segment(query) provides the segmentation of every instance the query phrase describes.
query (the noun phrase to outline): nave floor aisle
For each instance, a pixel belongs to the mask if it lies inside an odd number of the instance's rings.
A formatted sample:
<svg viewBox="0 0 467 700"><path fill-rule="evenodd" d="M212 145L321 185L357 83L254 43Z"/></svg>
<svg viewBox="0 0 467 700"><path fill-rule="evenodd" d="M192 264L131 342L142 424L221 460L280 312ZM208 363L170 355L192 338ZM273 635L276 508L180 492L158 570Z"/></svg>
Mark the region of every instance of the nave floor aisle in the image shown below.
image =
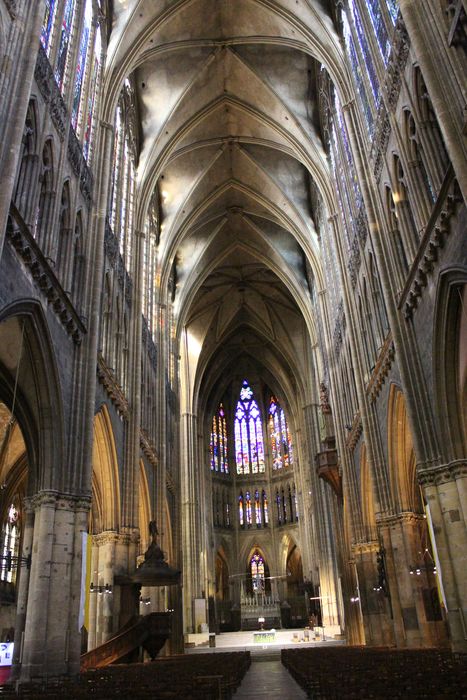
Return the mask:
<svg viewBox="0 0 467 700"><path fill-rule="evenodd" d="M252 663L241 684L233 696L234 700L251 700L251 698L267 698L271 700L305 700L308 696L300 687L281 663L280 650L274 649L262 654L260 653L252 655Z"/></svg>

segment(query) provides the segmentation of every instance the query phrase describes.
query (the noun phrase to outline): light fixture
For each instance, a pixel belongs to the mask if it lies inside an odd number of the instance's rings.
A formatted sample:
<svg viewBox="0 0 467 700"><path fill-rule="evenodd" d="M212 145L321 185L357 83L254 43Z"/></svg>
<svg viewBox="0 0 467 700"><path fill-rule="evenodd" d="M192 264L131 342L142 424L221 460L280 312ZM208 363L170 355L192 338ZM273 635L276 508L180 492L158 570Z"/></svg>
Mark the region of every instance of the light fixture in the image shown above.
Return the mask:
<svg viewBox="0 0 467 700"><path fill-rule="evenodd" d="M97 593L98 595L107 594L112 594L112 587L113 586L108 583L104 584L106 585L101 585L95 586L93 582L90 583L90 587L89 589L90 593Z"/></svg>

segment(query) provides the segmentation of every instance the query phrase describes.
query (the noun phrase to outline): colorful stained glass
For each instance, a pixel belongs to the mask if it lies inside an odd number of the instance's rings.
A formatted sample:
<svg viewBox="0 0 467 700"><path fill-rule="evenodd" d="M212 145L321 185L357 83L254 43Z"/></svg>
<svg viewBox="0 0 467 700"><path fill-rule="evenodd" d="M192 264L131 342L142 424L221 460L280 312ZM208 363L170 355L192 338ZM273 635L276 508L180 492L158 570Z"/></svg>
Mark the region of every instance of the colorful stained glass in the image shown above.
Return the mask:
<svg viewBox="0 0 467 700"><path fill-rule="evenodd" d="M296 492L296 488L294 484L293 489L293 498L295 510L295 520L298 521L299 517L298 497Z"/></svg>
<svg viewBox="0 0 467 700"><path fill-rule="evenodd" d="M276 500L277 515L278 525L282 524L282 512L281 501L281 497L278 491L276 489L276 496L275 500Z"/></svg>
<svg viewBox="0 0 467 700"><path fill-rule="evenodd" d="M46 0L44 17L41 32L41 38L40 36L41 43L47 54L49 57L51 46L51 42L57 7L57 3L56 0Z"/></svg>
<svg viewBox="0 0 467 700"><path fill-rule="evenodd" d="M237 471L238 474L244 474L264 472L265 468L264 455L264 446L260 412L257 404L253 396L253 391L245 379L240 392L240 397L236 407L234 431L235 437L235 444Z"/></svg>
<svg viewBox="0 0 467 700"><path fill-rule="evenodd" d="M265 570L264 561L257 551L253 556L250 562L252 584L253 592L256 594L264 593L265 587Z"/></svg>
<svg viewBox="0 0 467 700"><path fill-rule="evenodd" d="M244 511L243 494L241 493L238 499L239 519L240 526L244 526Z"/></svg>
<svg viewBox="0 0 467 700"><path fill-rule="evenodd" d="M19 516L19 512L13 503L11 504L8 511L7 521L4 527L4 535L2 551L2 562L0 568L0 580L5 581L9 583L13 583L13 568L7 564L10 556L17 556L19 545L19 530L18 526Z"/></svg>
<svg viewBox="0 0 467 700"><path fill-rule="evenodd" d="M284 411L283 410L275 397L271 397L269 409L269 430L271 445L271 451L273 462L273 469L276 470L288 466L293 463L293 456L291 439Z"/></svg>
<svg viewBox="0 0 467 700"><path fill-rule="evenodd" d="M370 136L372 136L374 129L374 120L372 110L368 98L358 58L349 23L345 12L343 15L343 29L344 39L351 63L352 71L365 117Z"/></svg>
<svg viewBox="0 0 467 700"><path fill-rule="evenodd" d="M80 111L80 104L86 65L88 60L88 50L91 31L92 19L92 0L86 0L83 28L80 41L73 96L72 113L72 125L76 132L78 122L78 118Z"/></svg>
<svg viewBox="0 0 467 700"><path fill-rule="evenodd" d="M262 521L262 511L260 498L258 489L255 492L255 520L257 527L261 527Z"/></svg>
<svg viewBox="0 0 467 700"><path fill-rule="evenodd" d="M72 27L75 9L75 0L66 0L61 24L61 28L55 75L56 82L63 93L65 75L67 64L68 54L70 43Z"/></svg>
<svg viewBox="0 0 467 700"><path fill-rule="evenodd" d="M380 3L380 0L367 0L367 7L371 21L377 40L385 65L387 65L391 49L391 43L389 39Z"/></svg>
<svg viewBox="0 0 467 700"><path fill-rule="evenodd" d="M399 0L386 0L386 4L388 9L389 14L394 25L396 23L397 17L399 13Z"/></svg>
<svg viewBox="0 0 467 700"><path fill-rule="evenodd" d="M265 491L263 489L262 494L262 504L264 520L264 525L268 525L269 521L268 504L267 496Z"/></svg>
<svg viewBox="0 0 467 700"><path fill-rule="evenodd" d="M252 514L251 499L250 492L246 490L245 497L245 510L244 508L245 514L245 521L247 526L251 526L252 522Z"/></svg>
<svg viewBox="0 0 467 700"><path fill-rule="evenodd" d="M94 127L96 107L98 92L101 63L101 32L100 27L97 27L94 47L92 72L89 90L83 142L83 153L86 159L89 159Z"/></svg>
<svg viewBox="0 0 467 700"><path fill-rule="evenodd" d="M225 414L222 402L216 414L212 418L212 428L210 444L211 470L222 473L228 473L227 444L227 428Z"/></svg>
<svg viewBox="0 0 467 700"><path fill-rule="evenodd" d="M359 11L355 3L355 0L349 0L349 7L351 11L359 42L372 91L375 105L378 107L381 97L379 83L366 36Z"/></svg>

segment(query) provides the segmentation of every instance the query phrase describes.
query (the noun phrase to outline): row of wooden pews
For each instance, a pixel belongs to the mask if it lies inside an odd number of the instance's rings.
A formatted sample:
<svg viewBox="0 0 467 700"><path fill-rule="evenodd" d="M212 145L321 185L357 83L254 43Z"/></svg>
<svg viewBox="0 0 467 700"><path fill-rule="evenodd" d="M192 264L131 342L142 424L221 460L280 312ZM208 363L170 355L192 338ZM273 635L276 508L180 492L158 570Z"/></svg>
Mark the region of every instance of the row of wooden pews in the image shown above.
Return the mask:
<svg viewBox="0 0 467 700"><path fill-rule="evenodd" d="M467 697L467 655L455 654L445 650L425 649L399 649L360 647L325 647L314 649L284 649L281 653L282 662L291 674L307 693L309 698L320 700L383 699L387 700L400 699L443 698L460 700Z"/></svg>
<svg viewBox="0 0 467 700"><path fill-rule="evenodd" d="M23 684L16 689L10 686L0 686L0 697L8 700L19 697L34 699L47 698L55 700L66 698L105 700L118 697L130 700L144 699L159 700L227 700L231 698L250 665L251 661L249 651L248 652L207 653L175 656L157 659L153 662L144 664L119 664L86 671L76 679L54 679L49 681Z"/></svg>

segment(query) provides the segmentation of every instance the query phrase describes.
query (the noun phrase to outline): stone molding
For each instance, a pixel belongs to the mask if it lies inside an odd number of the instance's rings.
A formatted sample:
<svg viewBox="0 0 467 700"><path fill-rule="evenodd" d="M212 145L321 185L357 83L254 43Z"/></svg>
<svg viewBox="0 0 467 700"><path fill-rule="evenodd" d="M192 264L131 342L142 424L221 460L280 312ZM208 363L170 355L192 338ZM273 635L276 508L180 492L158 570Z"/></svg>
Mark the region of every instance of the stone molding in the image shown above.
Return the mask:
<svg viewBox="0 0 467 700"><path fill-rule="evenodd" d="M398 101L402 83L402 78L408 58L410 47L410 40L400 12L396 22L394 33L392 50L389 59L384 87L387 98L387 104L390 111L394 113Z"/></svg>
<svg viewBox="0 0 467 700"><path fill-rule="evenodd" d="M91 506L91 496L76 495L50 490L42 490L28 499L29 503L29 508L36 510L44 506L52 506L56 509L68 510L73 512L80 511L88 511Z"/></svg>
<svg viewBox="0 0 467 700"><path fill-rule="evenodd" d="M17 0L4 0L4 2L10 15L12 19L15 19L17 15Z"/></svg>
<svg viewBox="0 0 467 700"><path fill-rule="evenodd" d="M351 545L351 551L353 555L360 555L374 553L379 551L381 547L380 543L376 540L365 542L357 542Z"/></svg>
<svg viewBox="0 0 467 700"><path fill-rule="evenodd" d="M387 148L391 131L391 127L389 117L383 102L382 102L379 108L376 123L377 124L375 133L371 148L370 158L374 163L373 167L374 173L377 183L379 183L384 162L384 158Z"/></svg>
<svg viewBox="0 0 467 700"><path fill-rule="evenodd" d="M158 461L157 454L155 446L152 441L147 434L145 430L141 428L140 431L140 446L143 453L148 460L151 465L156 468L158 465Z"/></svg>
<svg viewBox="0 0 467 700"><path fill-rule="evenodd" d="M147 320L143 314L142 319L142 344L144 348L146 348L148 358L152 367L155 373L157 370L157 348L155 344L150 330L148 324Z"/></svg>
<svg viewBox="0 0 467 700"><path fill-rule="evenodd" d="M380 351L376 364L366 388L367 395L369 395L371 402L374 402L379 395L391 368L395 357L395 347L393 342L391 333L389 333Z"/></svg>
<svg viewBox="0 0 467 700"><path fill-rule="evenodd" d="M107 219L105 223L104 248L106 256L111 266L116 272L118 282L120 287L124 292L126 304L131 307L133 284L132 280L126 268L119 249L119 243Z"/></svg>
<svg viewBox="0 0 467 700"><path fill-rule="evenodd" d="M440 257L439 250L443 248L446 237L450 234L450 220L456 210L457 206L463 199L451 165L449 167L420 244L417 254L413 263L399 301L398 308L403 310L405 320L410 320L418 306L424 290L428 284L428 276L434 272Z"/></svg>
<svg viewBox="0 0 467 700"><path fill-rule="evenodd" d="M115 544L119 543L128 546L131 542L130 536L120 534L115 531L105 531L100 533L94 534L92 536L92 544L99 547L109 544Z"/></svg>
<svg viewBox="0 0 467 700"><path fill-rule="evenodd" d="M54 73L42 44L38 43L39 47L34 77L41 93L46 103L48 104L51 117L61 141L65 139L67 129L69 122L67 109L55 79Z"/></svg>
<svg viewBox="0 0 467 700"><path fill-rule="evenodd" d="M363 427L361 419L361 416L358 410L354 416L351 428L346 439L346 446L352 451L354 450L361 436L363 431Z"/></svg>
<svg viewBox="0 0 467 700"><path fill-rule="evenodd" d="M98 355L97 372L97 377L99 382L103 387L111 401L114 405L119 415L128 420L129 416L129 405L122 389L118 383L112 371L107 365L102 355Z"/></svg>
<svg viewBox="0 0 467 700"><path fill-rule="evenodd" d="M463 479L467 477L467 460L453 460L455 461L440 465L425 467L419 467L417 471L418 482L423 487L436 486L455 481L459 479Z"/></svg>
<svg viewBox="0 0 467 700"><path fill-rule="evenodd" d="M78 176L80 188L87 205L89 209L92 203L93 181L92 173L84 157L81 144L78 139L72 127L70 125L68 137L67 152L68 159L74 173Z"/></svg>
<svg viewBox="0 0 467 700"><path fill-rule="evenodd" d="M410 524L412 525L417 524L425 520L425 516L421 514L410 511L406 511L395 514L377 516L377 521L379 526L388 527L399 525Z"/></svg>
<svg viewBox="0 0 467 700"><path fill-rule="evenodd" d="M10 203L10 213L15 225L8 225L6 234L10 242L30 272L33 279L41 291L45 294L47 301L68 334L76 345L80 345L83 337L87 330L81 318L77 313L71 301L61 285L47 260L15 205Z"/></svg>

